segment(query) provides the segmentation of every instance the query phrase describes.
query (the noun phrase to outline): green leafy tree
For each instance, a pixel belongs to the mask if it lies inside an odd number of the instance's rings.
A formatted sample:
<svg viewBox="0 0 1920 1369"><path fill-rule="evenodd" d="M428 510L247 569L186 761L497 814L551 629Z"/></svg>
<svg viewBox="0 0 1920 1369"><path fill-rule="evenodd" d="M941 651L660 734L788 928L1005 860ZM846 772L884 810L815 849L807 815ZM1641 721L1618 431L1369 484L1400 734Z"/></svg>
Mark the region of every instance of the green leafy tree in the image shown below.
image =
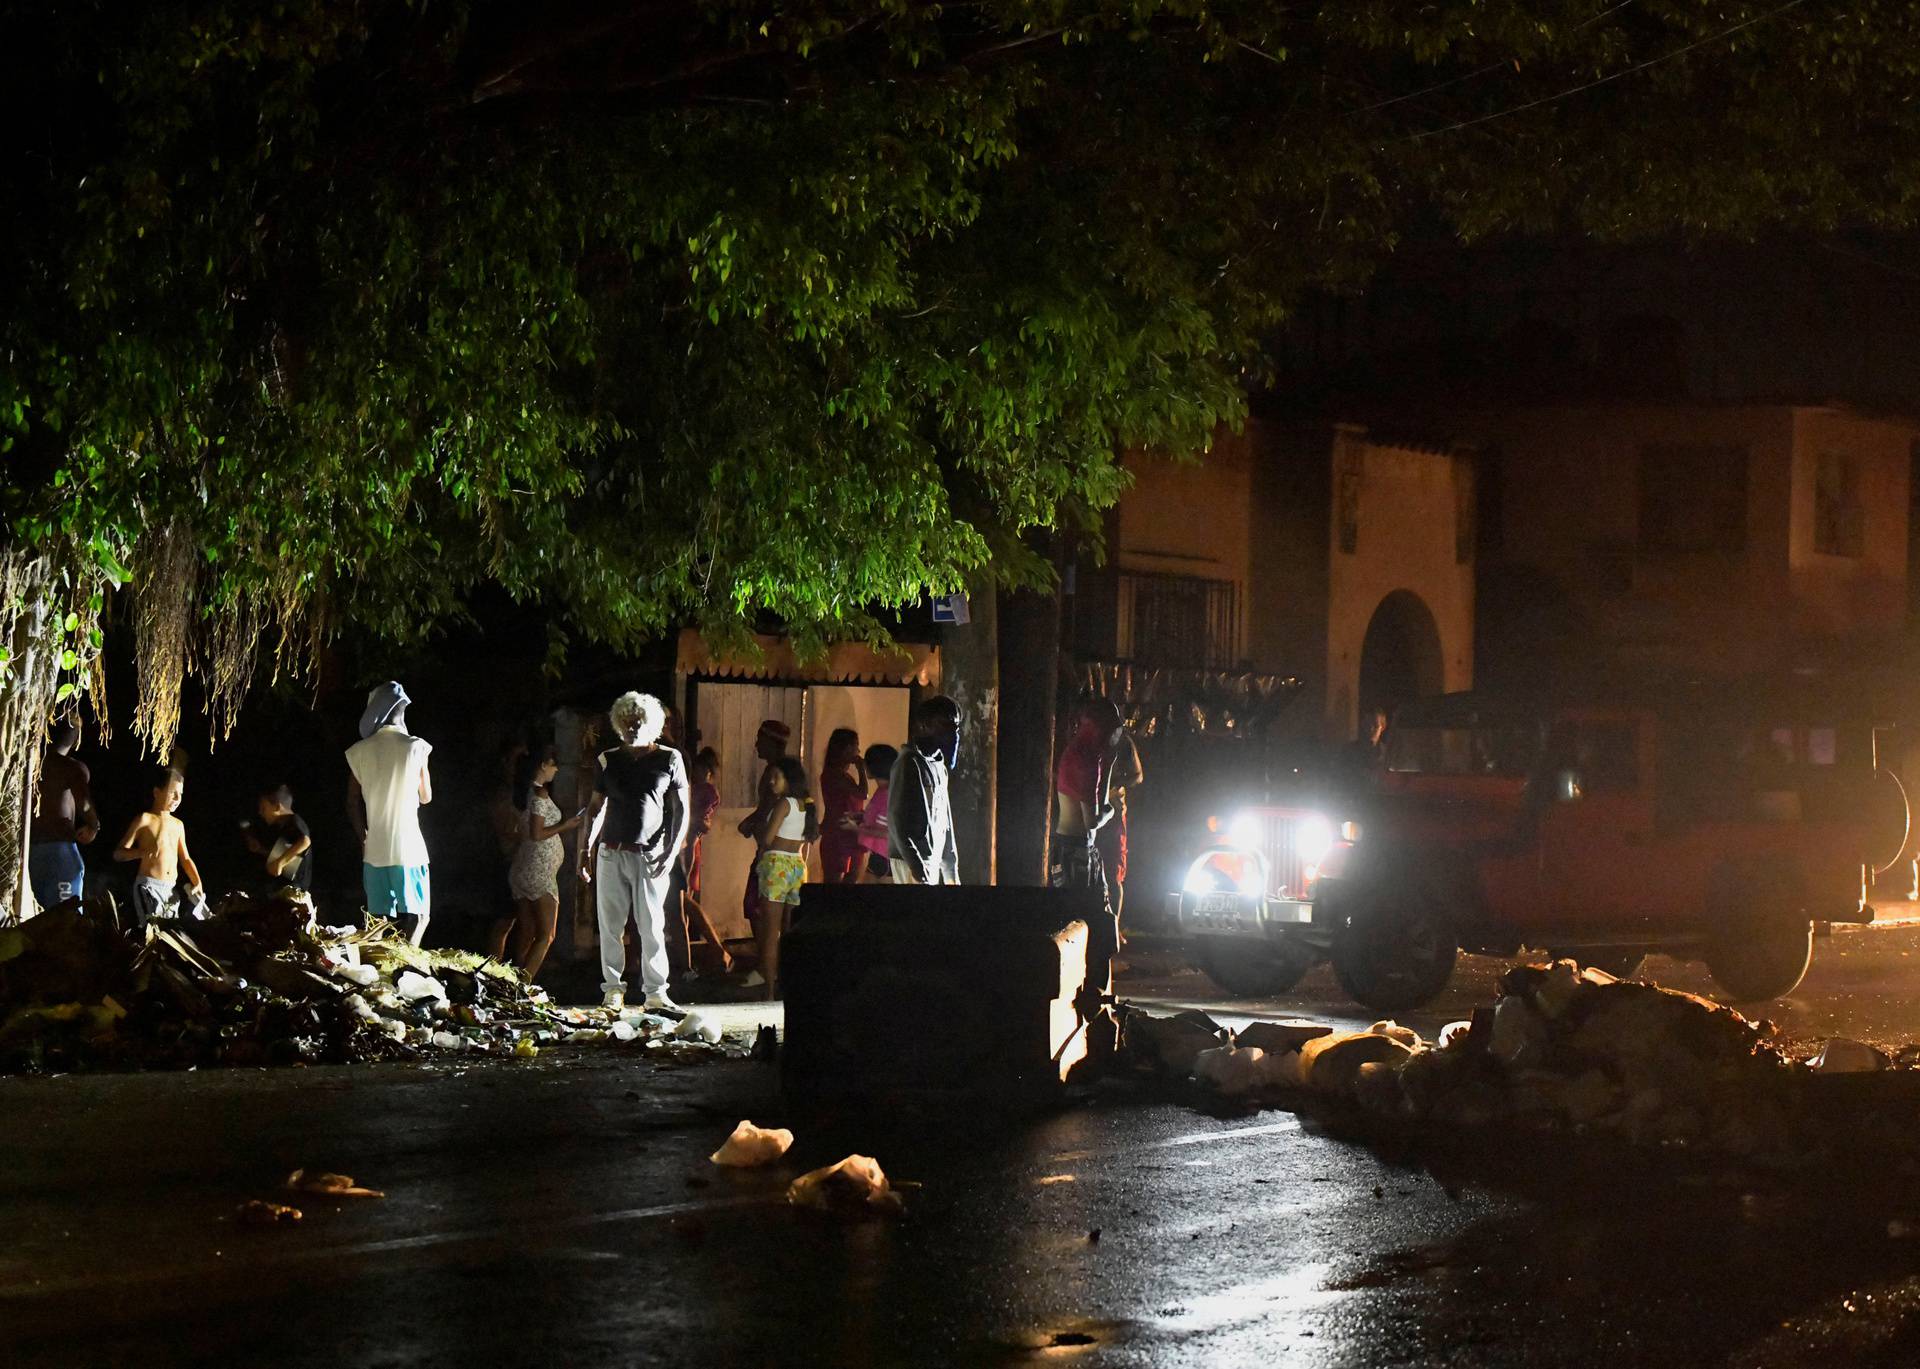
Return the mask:
<svg viewBox="0 0 1920 1369"><path fill-rule="evenodd" d="M160 0L144 4L4 4L12 133L0 163L8 269L0 278L0 511L9 539L0 557L0 793L18 802L43 720L93 679L102 609L117 594L138 631L140 737L163 750L177 729L181 680L201 674L217 725L239 706L262 654L293 670L340 624L397 638L426 632L483 582L551 603L574 629L626 646L687 620L721 633L771 612L809 641L876 632L871 614L985 574L1004 584L1045 582L1027 533L1094 515L1120 492L1119 449L1198 453L1262 378L1261 339L1303 289L1354 284L1410 224L1472 235L1563 226L1605 235L1908 220L1919 180L1911 90L1920 43L1910 6L1865 0L1840 19L1811 5L1583 0L1200 4L1197 0L727 0L529 5L498 0Z"/></svg>

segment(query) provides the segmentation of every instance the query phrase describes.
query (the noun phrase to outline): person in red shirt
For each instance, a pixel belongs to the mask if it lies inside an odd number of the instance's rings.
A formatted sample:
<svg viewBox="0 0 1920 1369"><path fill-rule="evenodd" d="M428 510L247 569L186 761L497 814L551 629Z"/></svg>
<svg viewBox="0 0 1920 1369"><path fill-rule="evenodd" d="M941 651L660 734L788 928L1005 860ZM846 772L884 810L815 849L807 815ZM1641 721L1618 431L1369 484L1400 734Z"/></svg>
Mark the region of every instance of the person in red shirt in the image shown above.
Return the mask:
<svg viewBox="0 0 1920 1369"><path fill-rule="evenodd" d="M859 826L868 798L868 777L857 731L841 727L830 735L820 779L820 856L824 883L854 883L859 875L861 851Z"/></svg>
<svg viewBox="0 0 1920 1369"><path fill-rule="evenodd" d="M1080 888L1097 890L1107 911L1112 912L1111 890L1099 844L1099 832L1110 823L1115 813L1108 799L1107 775L1122 726L1118 709L1110 700L1095 697L1081 708L1073 737L1063 753L1056 773L1055 814L1049 880L1053 888Z"/></svg>

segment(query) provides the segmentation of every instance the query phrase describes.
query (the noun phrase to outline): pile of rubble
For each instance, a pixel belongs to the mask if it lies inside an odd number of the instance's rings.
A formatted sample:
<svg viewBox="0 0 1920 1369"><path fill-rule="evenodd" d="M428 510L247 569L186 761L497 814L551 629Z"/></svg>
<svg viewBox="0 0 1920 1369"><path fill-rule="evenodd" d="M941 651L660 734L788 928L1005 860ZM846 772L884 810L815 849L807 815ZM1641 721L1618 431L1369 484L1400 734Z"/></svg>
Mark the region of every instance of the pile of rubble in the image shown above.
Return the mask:
<svg viewBox="0 0 1920 1369"><path fill-rule="evenodd" d="M1566 1129L1618 1136L1637 1145L1688 1146L1754 1158L1805 1152L1809 1135L1835 1129L1827 1107L1859 1073L1901 1069L1908 1064L1856 1042L1833 1041L1812 1061L1793 1061L1768 1040L1774 1028L1698 996L1614 977L1566 961L1517 967L1504 975L1499 1002L1443 1029L1434 1043L1393 1022L1380 1022L1363 1032L1339 1032L1324 1026L1257 1023L1234 1034L1197 1011L1159 1019L1131 1010L1124 1019L1123 1058L1142 1070L1197 1082L1218 1098L1304 1109L1315 1096L1347 1100L1372 1113L1403 1122ZM1878 1092L1908 1094L1881 1081Z"/></svg>
<svg viewBox="0 0 1920 1369"><path fill-rule="evenodd" d="M413 1059L458 1052L533 1059L546 1044L613 1042L685 1059L746 1054L746 1043L726 1043L716 1022L696 1010L681 1018L558 1007L509 966L464 951L421 951L377 918L365 929L318 927L307 896L291 891L263 900L230 894L205 919L155 922L137 933L120 927L109 904L67 904L0 932L0 1072L269 1065Z"/></svg>

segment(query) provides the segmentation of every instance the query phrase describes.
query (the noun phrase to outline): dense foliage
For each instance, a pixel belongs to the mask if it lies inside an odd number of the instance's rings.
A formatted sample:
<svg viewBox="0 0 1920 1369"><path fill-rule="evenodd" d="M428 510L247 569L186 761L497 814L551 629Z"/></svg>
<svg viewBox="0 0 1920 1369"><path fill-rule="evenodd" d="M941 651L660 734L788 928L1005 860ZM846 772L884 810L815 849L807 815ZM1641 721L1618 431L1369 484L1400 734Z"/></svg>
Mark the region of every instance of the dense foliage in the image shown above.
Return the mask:
<svg viewBox="0 0 1920 1369"><path fill-rule="evenodd" d="M101 589L132 574L144 691L138 727L154 747L171 740L182 672L200 669L218 709L243 694L262 630L292 652L339 623L402 637L445 617L482 581L549 602L575 628L625 646L684 619L720 628L768 611L813 635L865 632L871 608L908 603L982 569L1008 581L1045 574L1022 550L1024 531L1099 511L1120 491L1119 448L1197 452L1260 376L1260 339L1304 288L1355 282L1412 222L1472 234L1564 224L1605 234L1907 219L1920 183L1914 9L1888 0L1826 8L1739 0L1357 0L1324 6L1190 0L630 0L528 5L516 0L43 0L3 6L14 111L0 176L8 270L0 276L0 504L16 561L60 549L60 611L10 610L5 650L57 664L61 689L84 677Z"/></svg>

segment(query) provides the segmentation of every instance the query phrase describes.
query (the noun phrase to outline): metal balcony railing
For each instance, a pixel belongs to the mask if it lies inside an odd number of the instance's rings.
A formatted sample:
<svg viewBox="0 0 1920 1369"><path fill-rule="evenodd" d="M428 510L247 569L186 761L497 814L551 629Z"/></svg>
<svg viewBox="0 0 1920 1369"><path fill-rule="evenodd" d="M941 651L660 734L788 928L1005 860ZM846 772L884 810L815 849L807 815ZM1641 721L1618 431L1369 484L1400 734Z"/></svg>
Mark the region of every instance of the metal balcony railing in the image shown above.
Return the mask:
<svg viewBox="0 0 1920 1369"><path fill-rule="evenodd" d="M1117 615L1115 648L1118 658L1143 664L1197 668L1223 668L1237 665L1242 657L1238 586L1232 581L1173 574L1122 572L1118 575Z"/></svg>

